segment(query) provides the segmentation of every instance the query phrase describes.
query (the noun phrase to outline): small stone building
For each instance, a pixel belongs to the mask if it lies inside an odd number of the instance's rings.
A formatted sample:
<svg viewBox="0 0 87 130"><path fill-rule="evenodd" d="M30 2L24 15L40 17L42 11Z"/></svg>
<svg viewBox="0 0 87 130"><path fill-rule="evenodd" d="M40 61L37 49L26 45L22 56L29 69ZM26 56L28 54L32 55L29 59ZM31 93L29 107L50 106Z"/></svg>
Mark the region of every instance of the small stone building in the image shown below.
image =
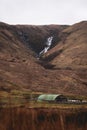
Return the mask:
<svg viewBox="0 0 87 130"><path fill-rule="evenodd" d="M55 102L66 102L67 100L67 99L64 95L58 94L41 94L40 96L39 94L38 101L42 101Z"/></svg>

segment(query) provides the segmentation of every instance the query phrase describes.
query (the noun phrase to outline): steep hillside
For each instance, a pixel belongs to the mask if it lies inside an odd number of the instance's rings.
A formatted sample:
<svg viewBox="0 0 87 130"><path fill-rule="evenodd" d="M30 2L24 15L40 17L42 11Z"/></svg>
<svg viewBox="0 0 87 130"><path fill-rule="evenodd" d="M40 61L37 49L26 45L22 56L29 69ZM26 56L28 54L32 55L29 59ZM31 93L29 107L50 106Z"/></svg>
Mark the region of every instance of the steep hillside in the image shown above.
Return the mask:
<svg viewBox="0 0 87 130"><path fill-rule="evenodd" d="M54 34L55 31L55 36L54 40L56 44L57 37L56 39L56 32L59 32L68 26L59 26L55 25L45 26L33 26L19 25L15 26L6 24L4 23L0 23L0 86L1 90L4 90L9 91L12 89L20 89L26 88L31 89L36 91L43 88L41 85L42 79L44 83L45 82L43 79L46 72L44 72L44 68L42 67L36 62L37 60L36 58L39 53L44 47L45 46L44 43L47 37L51 35L52 30ZM41 88L38 87L40 86Z"/></svg>
<svg viewBox="0 0 87 130"><path fill-rule="evenodd" d="M86 95L87 95L87 63L87 37L86 39L87 31L87 22L82 22L71 26L59 25L47 25L43 26L25 25L9 25L4 23L0 23L0 90L7 91L9 91L13 89L29 89L33 91L39 91L53 93L77 94ZM47 53L43 54L39 59L37 58L40 52L44 49L47 38L51 36L53 36L53 39L52 44L50 48Z"/></svg>
<svg viewBox="0 0 87 130"><path fill-rule="evenodd" d="M49 26L45 25L43 26L27 25L18 25L16 26L17 30L17 34L20 38L23 43L24 43L30 48L38 54L41 50L43 50L46 45L45 44L47 38L51 36L55 37L53 38L53 42L52 47L56 45L57 43L61 38L60 39L60 34L62 31L63 30L69 26L63 25L47 25Z"/></svg>
<svg viewBox="0 0 87 130"><path fill-rule="evenodd" d="M8 90L16 88L19 89L21 85L24 86L23 81L26 85L27 84L27 80L26 82L28 76L27 76L28 74L26 73L30 73L29 74L30 76L32 72L28 71L30 72L27 71L26 67L29 66L26 64L30 63L33 64L34 67L34 58L35 60L34 56L33 58L34 52L30 51L32 50L28 48L22 43L21 43L20 39L17 35L16 28L12 26L6 25L8 24L1 23L0 26L0 86L1 90ZM19 85L17 88L18 83ZM29 70L29 68L27 69ZM28 79L29 81L29 78Z"/></svg>
<svg viewBox="0 0 87 130"><path fill-rule="evenodd" d="M56 47L55 47L46 54L46 58L49 62L49 59L52 63L56 65L56 67L64 67L62 68L66 67L82 69L80 68L87 68L87 22L81 22L81 23L73 25L74 26L69 27L62 32L64 34L66 34L66 38L65 38L64 42L61 40ZM54 53L54 57L51 58L51 54L52 54L52 57Z"/></svg>
<svg viewBox="0 0 87 130"><path fill-rule="evenodd" d="M49 68L49 65L53 67L51 68L57 72L59 70L61 71L60 75L62 75L60 81L62 82L59 84L64 84L61 86L67 86L63 88L66 90L64 91L72 91L74 94L74 91L81 91L81 89L87 93L86 88L87 90L87 36L87 22L81 22L69 27L66 29L62 31L62 37L65 33L66 35L64 42L63 40L62 40L58 42L58 44L42 57L42 65L47 68ZM58 75L55 72L56 76ZM62 72L63 70L63 74Z"/></svg>

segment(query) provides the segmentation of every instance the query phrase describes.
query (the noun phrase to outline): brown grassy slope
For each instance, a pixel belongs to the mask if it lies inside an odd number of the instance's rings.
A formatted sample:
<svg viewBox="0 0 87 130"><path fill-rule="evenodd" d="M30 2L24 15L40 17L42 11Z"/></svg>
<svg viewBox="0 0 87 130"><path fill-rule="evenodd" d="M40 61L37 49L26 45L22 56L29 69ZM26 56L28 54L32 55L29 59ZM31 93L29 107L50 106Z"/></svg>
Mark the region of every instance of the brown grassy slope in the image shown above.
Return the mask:
<svg viewBox="0 0 87 130"><path fill-rule="evenodd" d="M62 34L62 38L65 33L66 35L64 42L63 40L57 43L59 44L55 46L55 47L50 50L49 51L46 55L43 56L43 60L44 60L46 64L46 62L54 66L54 68L52 69L56 70L55 74L55 78L58 74L60 71L59 78L58 86L62 86L62 87L64 90L65 91L74 93L74 91L78 91L76 92L78 93L82 91L85 91L87 94L87 22L82 22L80 23L79 23L67 28L68 29L63 30ZM61 75L61 79L60 77Z"/></svg>
<svg viewBox="0 0 87 130"><path fill-rule="evenodd" d="M46 76L44 75L50 75L45 73L48 73L46 72L45 72L43 67L42 67L38 64L36 62L37 59L33 56L37 55L35 53L35 51L38 52L43 48L43 41L46 41L43 39L45 39L53 33L60 30L63 30L66 26L61 27L56 25L44 26L22 26L16 25L18 26L12 26L7 24L1 23L0 24L0 89L8 91L12 89L28 88L29 89L39 90L43 88L44 90L44 86L43 82L45 83L44 77ZM55 40L57 40L56 38ZM48 86L47 84L46 86Z"/></svg>
<svg viewBox="0 0 87 130"><path fill-rule="evenodd" d="M35 68L35 62L34 64L35 58L33 57L34 53L34 52L30 51L32 50L28 48L21 42L19 37L17 36L16 29L14 26L11 26L1 23L0 30L0 85L1 89L6 90L10 89L17 88L21 87L26 86L29 84L30 84L32 77L32 68ZM31 65L31 69L30 67Z"/></svg>
<svg viewBox="0 0 87 130"><path fill-rule="evenodd" d="M66 37L64 41L61 40L58 44L57 46L56 46L52 49L46 54L46 60L48 57L48 62L49 60L50 59L52 63L56 65L56 67L68 67L81 69L82 68L87 68L87 22L82 22L80 23L79 23L67 28L68 29L63 30L62 35L65 34L66 34ZM53 56L54 53L54 57L52 59L51 56Z"/></svg>
<svg viewBox="0 0 87 130"><path fill-rule="evenodd" d="M87 23L86 22L82 22L72 26L64 30L65 26L61 29L57 29L60 27L55 25L45 26L12 26L1 23L0 30L0 89L2 90L9 91L12 89L21 89L25 88L30 89L34 91L39 91L53 93L57 93L76 94L87 95L87 83L86 78L87 80L86 61L86 52L85 50L87 49L86 44L86 32L87 34L86 27ZM48 52L45 56L43 63L47 65L47 69L46 67L44 68L38 61L34 56L35 56L35 52L39 52L42 47L43 49L42 44L47 37L53 33L57 31L54 42L56 46L50 50ZM75 59L77 62L76 57L83 60L80 65L78 61L76 65ZM54 65L53 68L49 69L50 64ZM80 45L81 47L82 48L78 49ZM74 49L75 47L75 51L74 53ZM51 29L51 34L50 32ZM76 43L75 41L76 38Z"/></svg>

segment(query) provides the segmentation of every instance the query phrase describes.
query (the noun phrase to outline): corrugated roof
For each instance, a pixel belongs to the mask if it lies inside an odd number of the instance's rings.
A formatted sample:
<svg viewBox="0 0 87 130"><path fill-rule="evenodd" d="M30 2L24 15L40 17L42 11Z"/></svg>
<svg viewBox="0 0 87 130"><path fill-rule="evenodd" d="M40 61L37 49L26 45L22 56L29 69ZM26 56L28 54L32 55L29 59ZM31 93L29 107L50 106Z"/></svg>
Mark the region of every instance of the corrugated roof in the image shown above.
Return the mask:
<svg viewBox="0 0 87 130"><path fill-rule="evenodd" d="M43 94L39 96L38 99L38 100L42 100L53 101L59 96L61 96L61 94Z"/></svg>

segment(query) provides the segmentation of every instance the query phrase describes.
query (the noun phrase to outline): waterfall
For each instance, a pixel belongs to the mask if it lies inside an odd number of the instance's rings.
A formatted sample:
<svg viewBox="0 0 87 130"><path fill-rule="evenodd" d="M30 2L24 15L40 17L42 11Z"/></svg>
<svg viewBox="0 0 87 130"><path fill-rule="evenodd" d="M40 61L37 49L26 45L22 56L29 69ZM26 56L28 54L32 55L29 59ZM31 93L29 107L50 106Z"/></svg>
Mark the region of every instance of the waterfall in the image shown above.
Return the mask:
<svg viewBox="0 0 87 130"><path fill-rule="evenodd" d="M53 37L51 36L52 37L48 37L46 42L45 45L46 45L44 49L39 53L39 57L46 53L51 46L52 44Z"/></svg>

